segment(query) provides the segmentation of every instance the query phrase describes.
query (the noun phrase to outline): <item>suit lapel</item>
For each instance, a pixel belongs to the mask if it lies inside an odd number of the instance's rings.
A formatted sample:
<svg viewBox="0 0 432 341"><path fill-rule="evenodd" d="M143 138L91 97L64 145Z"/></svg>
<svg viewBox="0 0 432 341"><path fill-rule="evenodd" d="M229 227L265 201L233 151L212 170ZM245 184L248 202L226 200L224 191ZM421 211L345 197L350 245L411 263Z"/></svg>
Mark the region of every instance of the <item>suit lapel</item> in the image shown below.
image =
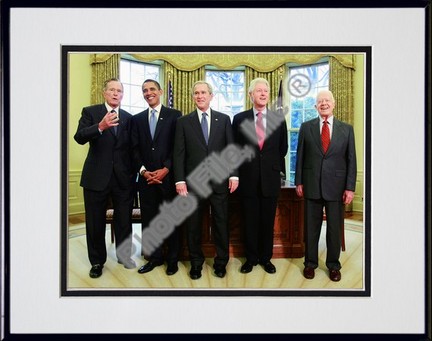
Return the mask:
<svg viewBox="0 0 432 341"><path fill-rule="evenodd" d="M100 116L98 121L100 122L106 114L107 113L107 109L105 105L106 104L101 104L100 111ZM116 138L116 135L114 131L114 127L109 128L110 135L111 133L113 137Z"/></svg>
<svg viewBox="0 0 432 341"><path fill-rule="evenodd" d="M215 137L222 133L220 130L221 120L220 122L220 117L219 113L212 110L211 113L211 121L209 135L208 145L211 145L212 142ZM204 141L204 136L203 139Z"/></svg>
<svg viewBox="0 0 432 341"><path fill-rule="evenodd" d="M111 130L114 136L118 139L118 138L125 128L126 121L126 117L124 112L119 107L118 115L119 113L119 124L117 127L117 135L115 134L114 127L111 128Z"/></svg>
<svg viewBox="0 0 432 341"><path fill-rule="evenodd" d="M254 138L253 142L256 148L259 150L258 139L258 137L256 133L256 127L254 114L253 109L250 109L247 113L246 117L245 119L250 122L249 123L251 128L250 129L255 133L250 135L254 136ZM265 141L263 147L264 148L265 146Z"/></svg>
<svg viewBox="0 0 432 341"><path fill-rule="evenodd" d="M146 109L143 116L143 128L145 132L146 132L148 136L151 136L150 132L149 119L149 109Z"/></svg>
<svg viewBox="0 0 432 341"><path fill-rule="evenodd" d="M258 143L258 139L256 134L256 130L254 116L253 111L254 110L250 109L246 111L245 111L240 123L240 129L241 133L244 137L248 144L253 144L258 150L259 148Z"/></svg>
<svg viewBox="0 0 432 341"><path fill-rule="evenodd" d="M319 117L312 121L310 126L311 132L311 134L319 150L322 152L322 146L320 132L320 128L319 126L320 122Z"/></svg>
<svg viewBox="0 0 432 341"><path fill-rule="evenodd" d="M162 106L159 115L158 119L156 123L155 133L154 136L153 140L156 140L161 130L164 123L164 119L166 118L166 111L164 106Z"/></svg>
<svg viewBox="0 0 432 341"><path fill-rule="evenodd" d="M207 147L204 137L201 127L199 119L198 113L195 109L190 115L190 118L192 127L195 132L196 136L199 136L199 139L202 145L206 147Z"/></svg>
<svg viewBox="0 0 432 341"><path fill-rule="evenodd" d="M338 143L338 141L340 138L342 132L340 122L335 118L333 118L333 122L332 133L329 147L327 153L328 156L333 150Z"/></svg>
<svg viewBox="0 0 432 341"><path fill-rule="evenodd" d="M267 148L272 142L270 141L274 140L275 132L276 130L271 133L269 133L269 120L273 119L274 120L276 119L275 115L277 114L267 108L266 115L265 136L263 146L263 150ZM258 137L256 134L256 143L258 148L259 148L258 143ZM252 119L254 119L253 110L252 112ZM272 117L269 119L270 115ZM255 126L255 121L254 124Z"/></svg>

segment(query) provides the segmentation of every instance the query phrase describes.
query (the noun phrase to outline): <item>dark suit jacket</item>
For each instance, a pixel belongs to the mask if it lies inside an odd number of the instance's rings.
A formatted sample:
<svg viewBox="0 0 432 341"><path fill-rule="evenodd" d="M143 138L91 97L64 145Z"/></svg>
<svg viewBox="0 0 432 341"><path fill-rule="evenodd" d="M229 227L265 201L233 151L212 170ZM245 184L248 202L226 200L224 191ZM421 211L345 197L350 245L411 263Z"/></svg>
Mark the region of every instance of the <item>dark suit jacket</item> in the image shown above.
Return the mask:
<svg viewBox="0 0 432 341"><path fill-rule="evenodd" d="M175 130L177 119L182 116L180 111L162 106L160 111L158 120L155 131L154 139L151 138L149 123L149 109L146 110L132 117L132 144L134 163L134 168L137 173L143 164L147 170L152 171L165 167L169 169L169 173L164 179L162 185L167 192L172 191L173 183L172 155ZM140 175L138 186L142 189L148 186L146 180Z"/></svg>
<svg viewBox="0 0 432 341"><path fill-rule="evenodd" d="M120 108L119 113L120 120L116 137L113 128L108 129L99 134L98 125L107 112L104 103L83 108L79 124L74 139L80 144L89 143L89 151L83 167L81 181L80 185L88 190L100 191L106 188L114 171L120 187L125 189L131 186L132 176L132 169L130 143L130 120L132 115Z"/></svg>
<svg viewBox="0 0 432 341"><path fill-rule="evenodd" d="M251 141L243 131L241 125L245 122L255 129L253 108L249 110L236 114L233 121L233 129L235 140L240 146L249 145L255 149L255 156L250 162L246 162L241 165L239 169L239 190L242 195L256 195L261 193L265 196L276 196L280 193L281 183L281 179L280 172L284 172L285 158L288 149L287 132L287 128L285 120L283 116L278 117L279 113L267 110L267 119L266 138L261 152L258 146L258 140ZM269 115L274 115L280 123L271 134L267 133L269 129Z"/></svg>
<svg viewBox="0 0 432 341"><path fill-rule="evenodd" d="M206 145L202 131L197 111L196 110L178 119L176 129L174 151L174 174L175 182L182 181L186 181L187 176L208 156L213 152L220 152L228 145L234 143L233 139L231 123L229 116L220 112L211 110L211 120L208 145ZM215 193L222 193L228 191L228 179L220 184L213 183L212 188ZM234 170L230 176L238 174Z"/></svg>
<svg viewBox="0 0 432 341"><path fill-rule="evenodd" d="M330 146L326 154L324 156L321 145L319 118L315 118L302 124L300 128L298 140L295 185L303 185L304 197L307 199L320 199L322 194L322 198L328 201L341 201L344 190L355 191L357 166L356 165L356 156L354 134L353 127L334 118L333 123L333 128Z"/></svg>

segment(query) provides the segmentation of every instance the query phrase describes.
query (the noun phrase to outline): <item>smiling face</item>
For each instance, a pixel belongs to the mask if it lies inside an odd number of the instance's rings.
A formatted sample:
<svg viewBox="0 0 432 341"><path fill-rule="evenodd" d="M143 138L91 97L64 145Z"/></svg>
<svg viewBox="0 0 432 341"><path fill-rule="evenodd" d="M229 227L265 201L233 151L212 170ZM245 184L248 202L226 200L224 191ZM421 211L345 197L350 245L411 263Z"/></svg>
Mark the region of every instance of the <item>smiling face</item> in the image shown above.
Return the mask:
<svg viewBox="0 0 432 341"><path fill-rule="evenodd" d="M123 97L123 87L121 82L117 81L111 81L106 84L106 85L103 92L103 95L108 105L113 108L117 108L120 104L121 101Z"/></svg>
<svg viewBox="0 0 432 341"><path fill-rule="evenodd" d="M261 111L265 108L269 100L269 89L266 83L262 82L258 82L250 93L250 97L251 101L256 109Z"/></svg>
<svg viewBox="0 0 432 341"><path fill-rule="evenodd" d="M142 89L144 98L149 105L150 107L155 108L160 102L160 98L163 94L163 90L159 88L157 84L151 81L150 81L143 83Z"/></svg>
<svg viewBox="0 0 432 341"><path fill-rule="evenodd" d="M193 92L193 99L198 109L199 109L204 112L209 110L211 100L213 99L213 94L210 93L210 90L206 83L200 83L195 85Z"/></svg>
<svg viewBox="0 0 432 341"><path fill-rule="evenodd" d="M325 117L329 117L333 114L333 110L335 106L335 102L332 93L329 91L323 91L318 94L316 101L316 105L315 106L318 111L319 115L324 118Z"/></svg>

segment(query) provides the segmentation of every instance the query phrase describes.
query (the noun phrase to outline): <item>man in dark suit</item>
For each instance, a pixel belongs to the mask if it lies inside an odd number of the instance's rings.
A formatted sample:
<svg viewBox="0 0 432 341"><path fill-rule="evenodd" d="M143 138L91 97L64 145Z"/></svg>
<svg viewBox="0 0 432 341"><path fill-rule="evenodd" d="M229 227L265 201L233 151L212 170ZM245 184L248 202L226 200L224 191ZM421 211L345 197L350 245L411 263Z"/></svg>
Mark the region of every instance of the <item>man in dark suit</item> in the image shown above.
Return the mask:
<svg viewBox="0 0 432 341"><path fill-rule="evenodd" d="M83 145L89 142L89 151L83 167L81 182L84 192L87 246L89 259L92 266L89 275L93 278L100 277L107 257L105 238L107 201L111 196L114 208L114 219L116 246L116 254L119 262L129 269L136 267L135 263L131 258L132 236L132 225L131 216L133 201L133 177L130 147L130 124L131 114L119 108L123 95L123 86L119 80L114 78L106 81L103 89L104 103L83 108L78 127L74 138L78 143Z"/></svg>
<svg viewBox="0 0 432 341"><path fill-rule="evenodd" d="M210 83L199 81L193 85L192 96L197 108L189 114L178 119L176 129L174 151L174 173L176 184L176 190L179 195L187 196L190 189L190 195L197 195L186 181L188 176L213 152L221 152L227 146L233 143L233 138L231 124L229 116L211 109L210 103L214 95ZM211 206L212 228L216 250L216 254L213 266L216 276L223 278L226 273L226 266L229 260L228 198L228 194L234 192L238 185L238 179L234 170L229 179L226 179L220 183L211 183L212 192L208 198ZM205 260L201 246L202 225L204 204L207 198L199 198L198 209L187 219L187 236L189 256L191 264L190 277L195 280L201 277L202 266Z"/></svg>
<svg viewBox="0 0 432 341"><path fill-rule="evenodd" d="M284 158L287 152L288 145L287 138L287 128L284 116L272 111L267 108L270 94L270 87L268 81L262 78L257 78L251 81L248 92L254 108L234 115L233 130L236 143L242 146L248 145L255 150L255 157L241 165L239 169L240 184L239 189L241 196L244 221L244 233L246 262L241 267L241 273L250 273L255 265L261 264L266 272L271 274L276 272L276 268L271 262L273 251L274 222L277 204L277 200L281 186L281 173L284 169Z"/></svg>
<svg viewBox="0 0 432 341"><path fill-rule="evenodd" d="M356 182L356 153L353 127L336 119L333 115L333 110L335 106L335 101L333 95L330 91L322 91L317 94L316 105L319 117L303 123L300 128L298 142L295 182L297 195L305 198L305 247L306 245L303 276L308 279L314 278L315 270L318 266L318 246L323 220L323 210L325 210L327 224L326 231L326 240L327 248L326 265L329 270L329 276L332 281L339 281L341 278L339 257L341 248L341 228L344 217L344 204L349 204L353 201Z"/></svg>
<svg viewBox="0 0 432 341"><path fill-rule="evenodd" d="M163 106L160 99L163 94L160 84L154 80L148 79L143 82L142 89L144 98L149 105L148 109L132 117L132 146L134 158L135 168L140 174L138 182L140 206L142 223L142 231L147 228L152 220L159 212L160 205L165 201L172 201L175 195L172 167L172 155L176 122L181 115L180 111ZM173 276L178 270L178 258L180 243L178 230L175 230L167 240L167 266L166 273ZM149 257L149 261L139 269L137 273L147 273L164 263L163 249L161 245L150 255L144 257Z"/></svg>

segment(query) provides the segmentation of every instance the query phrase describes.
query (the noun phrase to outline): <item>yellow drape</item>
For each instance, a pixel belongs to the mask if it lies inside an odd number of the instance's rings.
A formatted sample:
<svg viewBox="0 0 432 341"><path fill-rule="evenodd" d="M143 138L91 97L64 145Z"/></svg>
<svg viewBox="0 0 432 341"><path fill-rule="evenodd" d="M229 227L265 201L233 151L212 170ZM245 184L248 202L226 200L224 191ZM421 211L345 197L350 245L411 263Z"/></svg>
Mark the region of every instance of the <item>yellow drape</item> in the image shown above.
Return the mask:
<svg viewBox="0 0 432 341"><path fill-rule="evenodd" d="M329 88L332 92L335 98L336 103L334 113L335 117L343 121L352 125L354 122L354 104L353 73L353 69L344 67L337 59L331 57L329 60L330 68L330 81ZM355 61L355 57L353 54L353 62Z"/></svg>
<svg viewBox="0 0 432 341"><path fill-rule="evenodd" d="M348 68L343 65L335 58L330 57L329 61L330 67L330 81L329 88L332 92L336 102L334 112L335 117L342 121L354 125L354 99L353 76L353 68ZM353 203L345 206L345 212L351 212L353 208ZM352 55L353 63L355 66L355 55Z"/></svg>
<svg viewBox="0 0 432 341"><path fill-rule="evenodd" d="M104 99L102 93L104 83L107 79L119 77L119 68L121 56L120 54L107 54L101 55L93 54L90 58L90 62L92 66L92 74L91 97L91 104L96 104L103 103Z"/></svg>
<svg viewBox="0 0 432 341"><path fill-rule="evenodd" d="M139 61L149 62L160 60L166 61L176 68L183 71L192 71L197 69L206 65L213 65L220 69L230 70L240 66L246 66L258 72L271 72L288 63L307 64L312 64L324 57L331 56L337 59L344 66L350 68L354 68L353 61L351 55L341 54L310 54L288 53L239 53L235 52L225 53L154 53L150 53L130 54ZM108 55L105 54L94 57L100 60L106 59Z"/></svg>
<svg viewBox="0 0 432 341"><path fill-rule="evenodd" d="M286 72L286 67L283 65L274 70L267 72L260 72L253 69L249 67L246 67L245 74L245 90L248 95L248 87L250 83L253 79L258 77L266 79L270 85L270 96L269 109L276 110L278 92L279 90L280 80L282 80ZM247 95L246 105L246 109L252 108L252 104L250 100L249 96Z"/></svg>
<svg viewBox="0 0 432 341"><path fill-rule="evenodd" d="M174 66L167 62L164 63L165 81L165 98L167 98L168 84L170 80L173 87L174 100L173 107L181 111L183 115L187 114L194 110L195 107L192 98L192 87L195 82L199 80L205 80L205 70L203 66L193 71L184 71L176 69Z"/></svg>
<svg viewBox="0 0 432 341"><path fill-rule="evenodd" d="M280 81L282 79L286 89L286 63L294 63L301 65L312 64L327 56L330 61L330 88L335 96L336 100L335 116L348 123L353 124L353 72L355 68L355 54L315 54L281 53L275 54L261 53L248 54L240 53L156 53L149 53L131 54L135 59L149 62L157 60L164 60L164 89L167 94L169 79L173 87L174 99L174 107L186 114L195 109L191 96L191 88L194 82L205 78L205 65L211 65L225 70L233 69L239 66L245 66L245 84L246 92L252 78L263 77L269 81L271 89L270 109L275 110ZM121 54L93 54L90 59L93 68L92 79L92 104L103 102L101 90L104 80L113 77L118 77ZM250 99L246 95L246 109L251 107ZM285 101L288 96L284 96Z"/></svg>

